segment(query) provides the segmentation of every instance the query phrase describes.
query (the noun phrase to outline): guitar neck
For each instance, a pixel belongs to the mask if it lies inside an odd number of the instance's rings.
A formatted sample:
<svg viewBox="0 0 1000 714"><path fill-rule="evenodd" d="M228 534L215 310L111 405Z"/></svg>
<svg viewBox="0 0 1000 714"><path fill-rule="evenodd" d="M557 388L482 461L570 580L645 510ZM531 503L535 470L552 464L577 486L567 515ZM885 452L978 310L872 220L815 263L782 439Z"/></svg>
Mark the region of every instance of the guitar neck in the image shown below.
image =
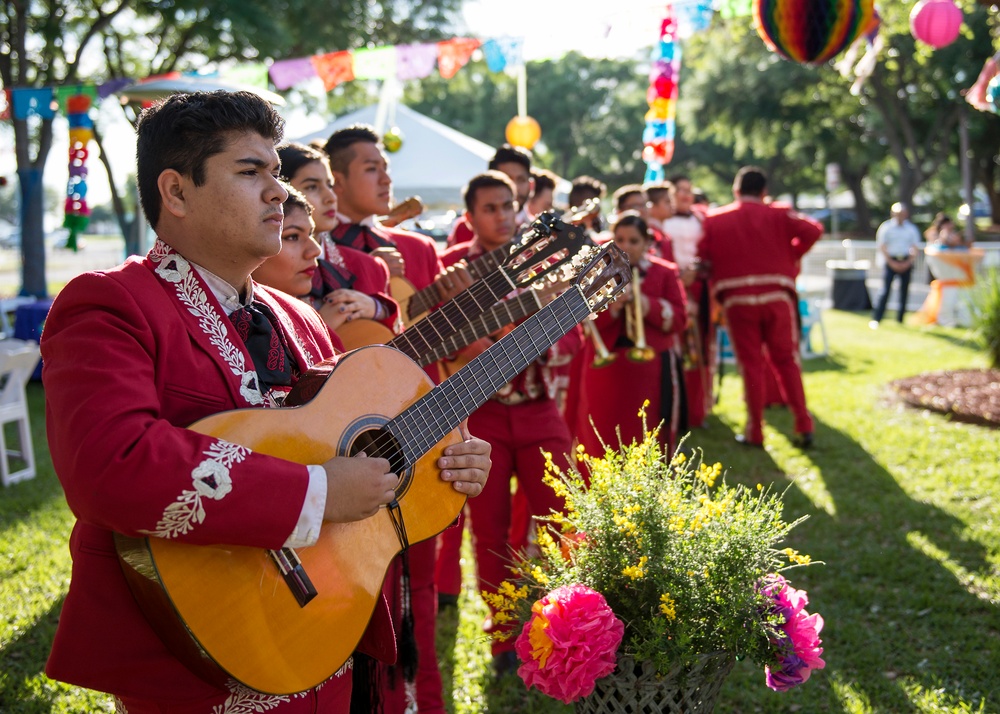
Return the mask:
<svg viewBox="0 0 1000 714"><path fill-rule="evenodd" d="M482 337L493 333L501 328L518 321L540 310L543 306L535 290L527 290L514 298L503 300L495 305L488 311L473 320L458 332L442 342L432 351L417 362L424 366L456 352L471 344Z"/></svg>
<svg viewBox="0 0 1000 714"><path fill-rule="evenodd" d="M512 244L508 243L484 254L473 261L468 265L467 270L474 281L480 281L503 264L510 252ZM411 319L431 310L440 300L439 294L435 285L431 284L413 294L410 298L408 306L408 317Z"/></svg>
<svg viewBox="0 0 1000 714"><path fill-rule="evenodd" d="M407 466L411 465L484 403L504 385L516 376L591 312L591 308L580 287L574 287L532 316L457 372L385 425L402 447L403 456Z"/></svg>
<svg viewBox="0 0 1000 714"><path fill-rule="evenodd" d="M387 344L399 350L421 365L429 364L440 357L429 358L428 355L436 352L444 341L466 327L470 321L480 316L495 305L517 287L503 270L494 270L485 278L477 282L437 310L431 312L423 319L412 325ZM448 355L454 350L443 352Z"/></svg>

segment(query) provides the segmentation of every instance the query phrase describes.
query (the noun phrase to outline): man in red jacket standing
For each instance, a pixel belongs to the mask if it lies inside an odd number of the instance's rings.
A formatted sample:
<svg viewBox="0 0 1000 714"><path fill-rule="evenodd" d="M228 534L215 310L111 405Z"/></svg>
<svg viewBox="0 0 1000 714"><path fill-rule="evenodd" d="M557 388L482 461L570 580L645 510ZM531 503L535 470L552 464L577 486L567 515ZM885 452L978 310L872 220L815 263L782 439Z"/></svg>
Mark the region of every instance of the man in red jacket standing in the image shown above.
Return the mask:
<svg viewBox="0 0 1000 714"><path fill-rule="evenodd" d="M736 437L738 442L755 447L763 447L764 363L762 348L766 346L795 418L795 443L805 449L813 444L813 420L807 411L798 354L797 299L795 280L800 259L822 235L822 224L785 208L767 205L767 176L757 167L743 167L737 174L733 187L735 202L710 212L704 223L704 236L699 247L699 255L710 271L710 284L723 308L736 355L741 366L748 417L744 433Z"/></svg>

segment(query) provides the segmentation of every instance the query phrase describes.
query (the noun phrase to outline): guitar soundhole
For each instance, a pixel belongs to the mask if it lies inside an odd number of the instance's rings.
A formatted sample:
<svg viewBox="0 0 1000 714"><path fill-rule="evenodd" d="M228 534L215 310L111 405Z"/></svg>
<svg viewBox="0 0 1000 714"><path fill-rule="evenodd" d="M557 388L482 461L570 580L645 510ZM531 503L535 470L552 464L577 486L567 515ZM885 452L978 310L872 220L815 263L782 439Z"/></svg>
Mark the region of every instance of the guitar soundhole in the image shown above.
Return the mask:
<svg viewBox="0 0 1000 714"><path fill-rule="evenodd" d="M391 472L399 475L401 484L407 480L407 476L404 472L407 467L401 447L395 437L389 432L380 428L372 428L359 432L350 446L349 454L353 456L363 452L370 457L384 458L389 461Z"/></svg>

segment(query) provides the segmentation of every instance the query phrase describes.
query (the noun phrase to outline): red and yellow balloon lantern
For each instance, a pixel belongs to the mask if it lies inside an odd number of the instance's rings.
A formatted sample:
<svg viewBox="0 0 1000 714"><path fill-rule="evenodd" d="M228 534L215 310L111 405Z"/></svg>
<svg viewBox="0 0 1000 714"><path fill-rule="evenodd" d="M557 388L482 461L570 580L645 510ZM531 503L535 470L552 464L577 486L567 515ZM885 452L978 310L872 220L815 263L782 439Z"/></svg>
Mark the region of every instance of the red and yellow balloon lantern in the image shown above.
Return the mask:
<svg viewBox="0 0 1000 714"><path fill-rule="evenodd" d="M753 17L756 30L770 50L787 59L806 64L822 64L831 59L849 46L857 38L866 33L875 22L874 0L753 0Z"/></svg>

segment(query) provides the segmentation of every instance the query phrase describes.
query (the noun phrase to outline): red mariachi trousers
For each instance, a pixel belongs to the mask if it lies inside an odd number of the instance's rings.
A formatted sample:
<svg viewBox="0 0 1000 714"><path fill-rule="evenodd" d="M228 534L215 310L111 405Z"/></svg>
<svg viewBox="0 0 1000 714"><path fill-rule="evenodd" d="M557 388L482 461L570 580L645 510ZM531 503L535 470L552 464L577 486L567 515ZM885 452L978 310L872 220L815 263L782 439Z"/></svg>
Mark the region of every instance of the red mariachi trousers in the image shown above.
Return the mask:
<svg viewBox="0 0 1000 714"><path fill-rule="evenodd" d="M782 291L763 295L730 296L723 301L727 323L736 356L741 367L747 413L745 435L750 442L761 442L763 438L762 427L765 402L765 371L767 367L761 350L766 347L782 390L794 416L796 433L812 433L813 421L807 410L801 374L798 346L799 333L795 315L797 305L790 295Z"/></svg>
<svg viewBox="0 0 1000 714"><path fill-rule="evenodd" d="M545 471L543 451L551 453L555 462L566 468L565 456L572 450L570 433L553 399L542 398L509 407L493 400L488 401L469 418L469 430L492 445L492 465L488 481L479 497L469 500L467 504L475 547L480 589L494 591L504 581L510 579L509 533L512 515L511 477L516 471L519 489L523 489L533 516L544 516L563 509L563 502L542 479ZM493 654L514 649L514 639L503 642L493 641Z"/></svg>

